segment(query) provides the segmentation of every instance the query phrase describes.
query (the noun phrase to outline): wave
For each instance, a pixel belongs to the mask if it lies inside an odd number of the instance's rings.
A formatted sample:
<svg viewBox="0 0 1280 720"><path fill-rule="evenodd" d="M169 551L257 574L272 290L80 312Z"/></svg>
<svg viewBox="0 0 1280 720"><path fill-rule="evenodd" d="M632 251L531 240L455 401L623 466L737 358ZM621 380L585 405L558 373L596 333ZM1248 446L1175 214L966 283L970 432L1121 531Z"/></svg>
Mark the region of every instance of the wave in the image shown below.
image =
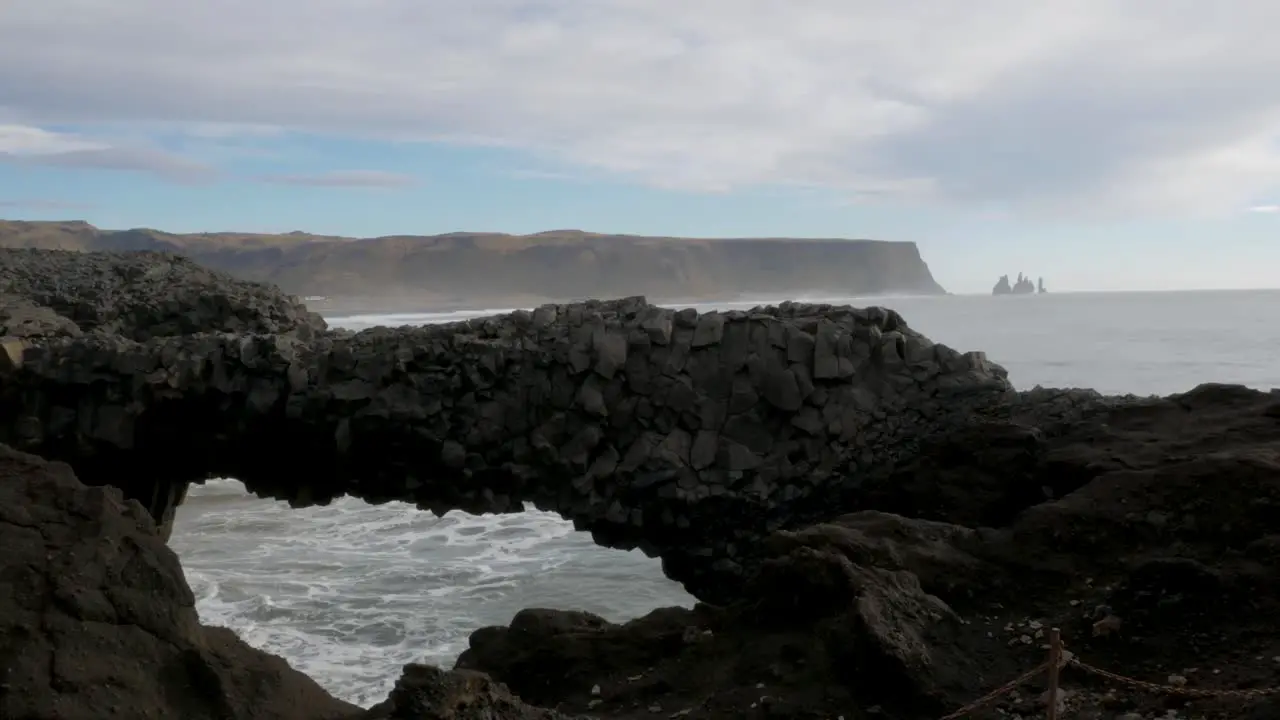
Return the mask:
<svg viewBox="0 0 1280 720"><path fill-rule="evenodd" d="M885 301L934 299L945 296L912 294L885 294L868 296L799 295L710 301L700 300L677 300L660 302L661 306L673 308L694 308L700 311L717 310L745 310L760 306L777 305L787 301L806 303L840 305L848 304L858 306L876 305ZM352 330L360 330L381 326L393 327L414 326L449 323L475 318L508 314L524 308L476 308L436 312L367 313L327 316L326 320L332 326Z"/></svg>

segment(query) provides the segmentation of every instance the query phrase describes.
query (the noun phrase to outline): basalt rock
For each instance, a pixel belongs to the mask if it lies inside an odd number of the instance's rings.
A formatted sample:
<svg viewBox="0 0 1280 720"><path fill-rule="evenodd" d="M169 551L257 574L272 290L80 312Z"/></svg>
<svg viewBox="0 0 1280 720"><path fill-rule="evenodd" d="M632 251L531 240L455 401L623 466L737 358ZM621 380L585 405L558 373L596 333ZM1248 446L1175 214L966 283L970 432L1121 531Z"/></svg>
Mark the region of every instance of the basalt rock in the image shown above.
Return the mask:
<svg viewBox="0 0 1280 720"><path fill-rule="evenodd" d="M360 720L573 720L569 716L547 709L528 705L515 696L504 686L483 673L465 670L446 671L427 665L412 664L406 666L387 700L370 709Z"/></svg>
<svg viewBox="0 0 1280 720"><path fill-rule="evenodd" d="M741 582L757 541L774 529L804 524L918 454L917 439L988 413L1006 413L1011 391L1003 370L978 353L962 353L927 340L890 309L790 304L723 313L665 309L638 299L560 305L440 326L332 333L290 297L160 254L88 254L0 251L0 289L19 297L8 314L44 318L5 329L7 369L0 383L0 441L71 464L87 484L117 484L165 526L188 483L216 476L237 477L253 492L308 506L350 493L374 503L400 499L434 511L513 512L529 502L570 519L602 544L662 555L667 573L703 598L728 597Z"/></svg>
<svg viewBox="0 0 1280 720"><path fill-rule="evenodd" d="M279 658L250 648L228 629L201 626L177 558L157 533L152 519L138 503L124 500L118 488L83 486L64 463L51 463L0 445L0 672L0 717L30 720L96 720L102 718L180 718L196 720L318 720L356 717L361 710L334 698Z"/></svg>
<svg viewBox="0 0 1280 720"><path fill-rule="evenodd" d="M1069 650L1091 666L1148 682L1230 692L1202 700L1106 681L1073 666L1063 671L1067 717L1161 717L1176 707L1180 716L1225 719L1273 717L1276 705L1261 691L1280 686L1280 644L1274 632L1280 599L1280 394L1210 384L1167 398L1116 398L1089 404L1087 393L1044 391L1027 393L1006 423L1034 429L1046 489L1032 504L993 527L968 527L946 520L925 520L869 510L774 534L762 542L760 564L733 604L661 610L619 626L580 612L523 611L507 627L478 629L458 666L488 672L525 698L613 718L640 718L650 704L695 720L747 717L938 718L1044 662L1048 630L1058 626ZM1004 457L1015 474L1026 473L1024 456L1008 452L1010 428L987 422L955 431L974 451L928 470L939 486L979 476ZM1043 674L973 717L1042 717ZM973 505L959 505L956 517L975 517ZM938 505L926 504L929 514L947 515Z"/></svg>
<svg viewBox="0 0 1280 720"><path fill-rule="evenodd" d="M238 281L224 273L211 270L182 257L154 252L114 253L82 253L67 251L5 249L0 257L0 296L15 296L61 319L54 322L87 332L96 330L142 342L157 337L207 332L272 334L293 332L305 338L326 328L324 320L293 298L268 285ZM25 335L7 316L14 297L0 299L0 320L5 326L0 335Z"/></svg>

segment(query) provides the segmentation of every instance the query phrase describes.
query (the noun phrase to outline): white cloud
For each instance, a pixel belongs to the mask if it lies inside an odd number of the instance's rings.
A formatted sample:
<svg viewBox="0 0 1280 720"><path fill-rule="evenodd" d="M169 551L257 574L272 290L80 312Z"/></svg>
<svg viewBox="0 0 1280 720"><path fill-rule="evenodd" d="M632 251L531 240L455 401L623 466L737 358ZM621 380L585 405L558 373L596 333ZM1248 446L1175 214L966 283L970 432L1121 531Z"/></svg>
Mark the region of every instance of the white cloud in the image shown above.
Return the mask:
<svg viewBox="0 0 1280 720"><path fill-rule="evenodd" d="M1280 205L1272 204L1263 204L1249 207L1249 212L1264 214L1271 214L1280 213Z"/></svg>
<svg viewBox="0 0 1280 720"><path fill-rule="evenodd" d="M676 189L721 190L766 183L830 187L860 198L891 196L1067 211L1217 212L1245 207L1251 198L1280 190L1280 87L1271 77L1280 60L1273 29L1280 25L1280 5L1262 0L1238 0L1226 11L1187 0L1148 3L1084 0L1056 4L1004 0L889 2L885 0L472 0L467 2L379 0L229 0L213 4L164 0L43 0L12 4L0 22L0 97L28 124L104 122L177 123L211 132L250 127L401 139L439 139L523 148L552 160Z"/></svg>
<svg viewBox="0 0 1280 720"><path fill-rule="evenodd" d="M0 153L14 157L33 157L69 153L103 150L110 146L92 141L70 134L52 132L39 128L13 124L0 125Z"/></svg>
<svg viewBox="0 0 1280 720"><path fill-rule="evenodd" d="M345 187L388 188L403 187L416 184L415 177L396 173L372 170L342 170L311 174L265 175L258 179L266 182L279 184L324 187Z"/></svg>
<svg viewBox="0 0 1280 720"><path fill-rule="evenodd" d="M209 166L172 153L141 145L117 145L69 133L52 132L41 128L10 124L0 126L0 162L34 165L145 172L181 181L204 180L214 172Z"/></svg>

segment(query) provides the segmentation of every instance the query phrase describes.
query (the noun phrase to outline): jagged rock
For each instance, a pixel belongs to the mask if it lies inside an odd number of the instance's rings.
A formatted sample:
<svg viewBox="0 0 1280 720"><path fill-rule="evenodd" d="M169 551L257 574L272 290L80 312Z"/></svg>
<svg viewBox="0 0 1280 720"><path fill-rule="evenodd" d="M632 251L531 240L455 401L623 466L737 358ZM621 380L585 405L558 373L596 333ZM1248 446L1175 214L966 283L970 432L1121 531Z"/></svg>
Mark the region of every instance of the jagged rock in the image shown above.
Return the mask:
<svg viewBox="0 0 1280 720"><path fill-rule="evenodd" d="M835 658L863 670L847 681L853 691L870 699L887 701L897 697L902 704L919 706L931 700L943 708L948 698L961 696L972 687L976 667L959 644L961 620L945 602L924 592L915 574L905 570L893 570L857 564L839 550L801 546L780 557L771 557L763 562L747 596L759 598L756 607L761 623L810 626L809 633L827 637L828 650Z"/></svg>
<svg viewBox="0 0 1280 720"><path fill-rule="evenodd" d="M0 445L0 656L0 717L30 720L96 720L100 718L172 718L220 720L319 720L357 717L361 709L335 699L280 658L250 648L226 628L201 627L177 558L158 535L152 519L139 504L124 500L116 488L83 486L65 464L48 462Z"/></svg>
<svg viewBox="0 0 1280 720"><path fill-rule="evenodd" d="M307 310L298 300L264 284L241 281L181 257L153 252L107 253L80 253L72 251L0 249L0 295L22 297L26 302L62 317L67 330L101 331L143 342L152 338L204 332L248 333L298 333L306 337L327 327L320 316ZM0 324L15 322L10 298L0 296Z"/></svg>
<svg viewBox="0 0 1280 720"><path fill-rule="evenodd" d="M80 328L71 320L60 315L52 308L38 305L25 297L17 295L2 295L0 299L0 337L19 339L32 339L62 337L75 337L81 334Z"/></svg>
<svg viewBox="0 0 1280 720"><path fill-rule="evenodd" d="M960 619L943 601L925 592L913 572L890 564L909 565L941 575L948 564L974 577L978 560L944 547L948 537L974 533L970 530L872 513L841 518L836 524L775 535L769 542L764 561L739 599L729 606L661 610L619 626L588 613L537 609L519 612L509 626L476 630L457 666L491 673L528 701L580 710L597 706L606 713L661 695L664 709L694 708L693 717L740 717L764 696L780 716L830 716L881 703L897 708L932 712L976 689L979 671L959 642Z"/></svg>
<svg viewBox="0 0 1280 720"><path fill-rule="evenodd" d="M551 710L530 706L513 696L505 686L493 680L483 673L465 670L444 671L436 667L418 664L407 665L387 700L372 708L360 720L572 720L569 716Z"/></svg>
<svg viewBox="0 0 1280 720"><path fill-rule="evenodd" d="M1016 282L1011 284L1008 275L1002 275L992 290L992 295L1006 295L1011 294L1022 295L1035 293L1037 289L1035 284L1031 280L1029 276L1024 277L1022 273L1019 273ZM1043 279L1041 279L1040 288L1040 292L1044 292L1043 287Z"/></svg>
<svg viewBox="0 0 1280 720"><path fill-rule="evenodd" d="M959 525L911 518L880 511L865 511L846 515L794 531L779 531L763 541L764 552L773 557L784 557L803 548L823 553L835 553L858 566L908 572L915 576L923 591L944 599L971 597L987 586L994 570L993 565L979 558L990 540L986 533Z"/></svg>
<svg viewBox="0 0 1280 720"><path fill-rule="evenodd" d="M543 610L520 613L508 628L479 629L458 664L492 673L520 695L581 712L594 699L605 717L628 717L625 708L661 697L663 708L692 708L690 718L737 718L765 707L783 717L855 717L877 705L885 716L932 720L1043 662L1048 628L1060 626L1068 648L1093 665L1139 679L1164 682L1173 670L1199 688L1262 688L1280 686L1280 645L1271 629L1280 610L1280 553L1275 533L1280 491L1280 395L1211 384L1164 399L1100 398L1088 392L1039 390L1019 396L1002 422L987 421L947 442L978 441L952 474L916 466L944 492L954 492L1006 463L1011 474L1039 473L1047 488L1028 508L994 515L1000 527L975 528L872 511L851 513L803 528L777 532L760 544L752 580L724 607L664 610L619 626L587 614ZM1064 673L1068 709L1082 717L1108 717L1128 708L1151 717L1163 714L1167 698L1157 693L1098 688L1077 668ZM1266 717L1269 700L1226 696L1193 702L1186 715L1210 718ZM1031 713L1045 685L1035 680L1001 706L1005 713ZM1118 632L1094 635L1093 625L1101 616L1124 618ZM956 517L980 517L979 505L956 505ZM926 512L946 516L943 505L921 501ZM1016 450L1033 429L1032 454Z"/></svg>

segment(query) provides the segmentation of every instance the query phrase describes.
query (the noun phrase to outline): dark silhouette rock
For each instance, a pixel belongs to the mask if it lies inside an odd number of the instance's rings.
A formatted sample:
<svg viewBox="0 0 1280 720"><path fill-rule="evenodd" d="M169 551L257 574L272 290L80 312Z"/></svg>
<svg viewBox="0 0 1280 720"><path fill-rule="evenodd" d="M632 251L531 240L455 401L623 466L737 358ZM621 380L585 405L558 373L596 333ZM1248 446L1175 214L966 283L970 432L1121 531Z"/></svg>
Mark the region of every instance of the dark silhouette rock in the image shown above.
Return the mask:
<svg viewBox="0 0 1280 720"><path fill-rule="evenodd" d="M1017 281L1013 287L1013 294L1031 294L1035 292L1035 286L1031 281L1029 277L1024 277L1022 273L1019 273Z"/></svg>
<svg viewBox="0 0 1280 720"><path fill-rule="evenodd" d="M1036 286L1029 277L1025 277L1020 272L1015 283L1011 284L1008 275L1002 275L994 287L993 287L992 295L1007 295L1012 294L1017 295L1034 294L1037 290ZM1043 278L1040 283L1041 288L1040 292L1044 292L1043 287Z"/></svg>
<svg viewBox="0 0 1280 720"><path fill-rule="evenodd" d="M1092 404L1081 402L1082 393L1028 392L1028 406L1012 409L1002 423L1034 427L1035 471L1046 482L1042 495L1021 512L996 515L997 527L973 528L947 522L946 505L923 504L940 522L866 510L797 530L778 532L765 541L755 576L731 605L659 612L619 626L585 614L543 610L523 613L508 627L477 630L458 665L489 672L523 696L606 717L633 717L627 710L654 701L695 718L737 718L766 706L781 717L857 717L869 707L886 716L929 720L950 711L1041 662L1047 628L1060 626L1069 649L1091 665L1160 684L1184 668L1213 668L1187 675L1194 687L1229 689L1280 686L1280 643L1270 629L1280 609L1280 563L1274 550L1280 500L1280 395L1211 384L1170 398ZM965 430L953 440L976 446L949 476L942 458L929 476L936 487L960 489L981 469L1008 460L1015 476L1029 472L1025 456L1006 450L1015 434L994 420ZM1143 691L1099 684L1073 668L1064 674L1071 710L1082 717L1109 717L1126 709L1147 717L1164 714L1166 698ZM1222 719L1265 716L1268 699L1226 698L1177 701L1186 715ZM1042 680L1023 687L1022 698L999 702L1004 713L1034 716ZM1093 627L1100 617L1113 618L1118 631L1095 635ZM956 518L980 518L975 505L959 504ZM998 450L982 453L984 431Z"/></svg>
<svg viewBox="0 0 1280 720"><path fill-rule="evenodd" d="M661 610L620 626L589 614L546 610L523 611L507 627L477 630L457 666L487 671L531 702L612 717L625 713L628 706L658 706L664 714L685 712L693 717L739 717L766 696L765 705L780 717L823 717L881 704L926 715L940 714L952 699L973 691L979 670L958 646L962 621L943 601L926 593L911 571L863 565L851 558L864 546L853 540L848 551L819 528L777 543L739 602L724 607Z"/></svg>
<svg viewBox="0 0 1280 720"><path fill-rule="evenodd" d="M572 720L567 716L551 710L529 706L516 697L504 686L483 673L465 670L444 671L432 666L412 664L406 666L387 700L371 709L359 720Z"/></svg>
<svg viewBox="0 0 1280 720"><path fill-rule="evenodd" d="M0 250L0 288L19 299L8 312L45 313L36 333L29 322L0 329L11 361L0 391L0 442L71 464L86 484L116 483L166 527L188 483L221 476L238 477L252 492L310 506L348 493L375 503L400 499L434 511L515 512L526 501L568 517L602 544L662 555L668 573L701 596L731 595L752 558L728 551L778 527L801 524L823 513L847 475L872 473L887 458L909 453L916 437L957 422L1010 392L1004 371L979 353L961 353L916 334L893 310L790 304L723 313L662 309L639 298L561 305L441 326L332 333L292 297L157 253L105 254Z"/></svg>
<svg viewBox="0 0 1280 720"><path fill-rule="evenodd" d="M5 325L4 335L20 337L72 337L95 331L143 343L153 338L205 333L272 334L289 332L305 339L327 328L324 320L295 299L270 286L240 281L181 257L153 252L121 253L79 253L59 251L4 250L0 262L0 319ZM14 313L39 313L45 319L28 328Z"/></svg>
<svg viewBox="0 0 1280 720"><path fill-rule="evenodd" d="M101 718L172 718L220 720L314 720L356 717L360 709L335 699L279 658L251 648L227 629L201 626L177 559L157 533L151 518L140 505L124 500L117 488L83 486L64 463L51 463L0 445L0 694L0 717L30 720L85 720Z"/></svg>

